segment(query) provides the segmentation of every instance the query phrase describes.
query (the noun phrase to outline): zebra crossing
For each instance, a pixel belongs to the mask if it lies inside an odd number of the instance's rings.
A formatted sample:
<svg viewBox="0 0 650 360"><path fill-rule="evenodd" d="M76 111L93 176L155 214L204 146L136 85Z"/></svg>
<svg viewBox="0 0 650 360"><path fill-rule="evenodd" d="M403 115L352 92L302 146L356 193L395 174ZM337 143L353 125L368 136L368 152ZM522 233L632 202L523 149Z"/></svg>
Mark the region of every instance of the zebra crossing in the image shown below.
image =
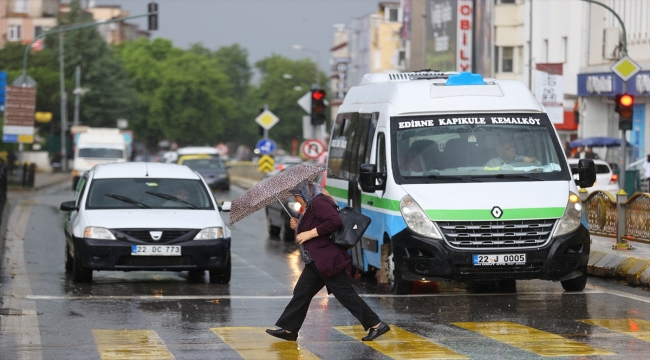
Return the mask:
<svg viewBox="0 0 650 360"><path fill-rule="evenodd" d="M492 340L499 349L510 347L534 356L549 357L574 357L578 358L616 356L633 357L639 353L627 354L609 349L607 345L599 347L594 345L598 337L577 341L569 338L572 334L555 334L509 321L487 321L483 322L453 322L446 324L461 332L464 341L442 343L435 336L431 338L399 326L391 325L391 331L374 341L364 343L360 340L367 332L360 326L333 326L318 333L327 333L322 339L300 336L297 342L280 340L265 333L265 327L236 326L232 327L216 327L208 329L216 336L215 343L222 343L232 350L231 354L224 353L222 357L217 354L217 358L241 358L246 360L299 359L310 360L332 357L322 354L322 349L347 347L356 345L369 348L364 357L403 359L474 359L463 346L479 340ZM92 332L101 360L131 359L164 360L182 358L181 354L174 355L154 330L93 329ZM650 321L634 318L615 319L576 319L575 322L587 324L606 333L636 341L650 342Z"/></svg>

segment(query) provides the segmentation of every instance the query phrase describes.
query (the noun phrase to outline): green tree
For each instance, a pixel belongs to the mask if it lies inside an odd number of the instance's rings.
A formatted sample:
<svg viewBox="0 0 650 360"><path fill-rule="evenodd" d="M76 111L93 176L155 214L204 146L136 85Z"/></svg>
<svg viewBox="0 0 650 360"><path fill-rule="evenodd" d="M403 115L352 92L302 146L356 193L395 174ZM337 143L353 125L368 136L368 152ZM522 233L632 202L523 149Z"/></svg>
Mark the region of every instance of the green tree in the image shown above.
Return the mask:
<svg viewBox="0 0 650 360"><path fill-rule="evenodd" d="M66 79L70 79L74 85L74 78L77 65L81 68L81 86L91 90L82 97L80 109L80 119L84 125L100 127L116 127L116 119L123 118L129 119L131 114L137 105L133 100L134 96L132 86L120 61L114 54L113 50L100 35L95 27L70 31L65 33L64 47ZM60 19L60 24L66 24L93 21L90 14L84 12L80 4L80 0L72 0L70 4L70 11ZM65 87L69 94L68 99L72 99L72 87ZM58 52L58 37L54 37L55 48ZM68 114L73 114L71 105ZM73 100L68 103L73 105ZM72 121L72 115L68 119Z"/></svg>
<svg viewBox="0 0 650 360"><path fill-rule="evenodd" d="M264 104L268 104L269 108L280 120L269 132L269 137L277 142L281 147L288 149L293 138L302 139L302 117L307 113L297 104L297 100L310 90L312 80L317 70L316 64L308 59L294 61L279 55L273 55L259 61L255 65L261 75L261 81L259 85L254 91L254 102L257 108L262 108ZM285 74L291 75L290 79ZM326 77L322 73L321 78Z"/></svg>

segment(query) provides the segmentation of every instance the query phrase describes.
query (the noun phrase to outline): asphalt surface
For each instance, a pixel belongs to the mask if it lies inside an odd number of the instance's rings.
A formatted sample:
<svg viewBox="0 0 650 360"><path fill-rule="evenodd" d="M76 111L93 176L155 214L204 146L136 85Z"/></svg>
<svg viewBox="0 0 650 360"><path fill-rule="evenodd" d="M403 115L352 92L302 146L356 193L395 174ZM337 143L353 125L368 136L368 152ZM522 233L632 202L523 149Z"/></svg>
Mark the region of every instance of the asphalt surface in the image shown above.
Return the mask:
<svg viewBox="0 0 650 360"><path fill-rule="evenodd" d="M302 267L296 244L268 237L263 211L256 213L233 226L233 278L229 285L209 284L207 275L202 278L188 278L187 272L95 272L92 284L75 284L64 270L63 212L58 210L59 203L73 198L67 182L37 191L11 194L0 274L0 359L338 359L438 359L442 358L517 359L561 358L566 359L647 359L650 351L650 293L644 287L633 287L618 281L591 278L584 292L566 293L559 283L541 281L518 281L516 294L499 292L498 286L448 282L416 284L414 294L407 296L392 296L386 286L367 279L353 279L357 291L393 330L373 342L359 341L365 333L356 320L331 296L322 291L315 297L297 342L279 340L264 333L264 329L272 327L288 302ZM244 191L233 185L231 192L215 192L215 198L222 200L233 199Z"/></svg>

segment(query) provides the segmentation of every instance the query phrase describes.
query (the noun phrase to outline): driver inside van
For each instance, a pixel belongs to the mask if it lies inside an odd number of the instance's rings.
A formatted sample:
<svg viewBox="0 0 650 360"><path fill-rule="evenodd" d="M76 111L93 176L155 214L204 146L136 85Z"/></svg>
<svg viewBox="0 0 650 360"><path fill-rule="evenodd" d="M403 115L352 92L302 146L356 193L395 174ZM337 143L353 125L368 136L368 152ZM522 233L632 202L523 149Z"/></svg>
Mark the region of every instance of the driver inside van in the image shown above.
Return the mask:
<svg viewBox="0 0 650 360"><path fill-rule="evenodd" d="M515 147L513 143L509 140L504 140L497 145L496 150L500 157L496 157L489 160L485 165L486 170L495 169L503 169L512 168L512 164L521 162L532 163L531 165L539 165L539 162L533 157L529 157L521 155L517 155Z"/></svg>

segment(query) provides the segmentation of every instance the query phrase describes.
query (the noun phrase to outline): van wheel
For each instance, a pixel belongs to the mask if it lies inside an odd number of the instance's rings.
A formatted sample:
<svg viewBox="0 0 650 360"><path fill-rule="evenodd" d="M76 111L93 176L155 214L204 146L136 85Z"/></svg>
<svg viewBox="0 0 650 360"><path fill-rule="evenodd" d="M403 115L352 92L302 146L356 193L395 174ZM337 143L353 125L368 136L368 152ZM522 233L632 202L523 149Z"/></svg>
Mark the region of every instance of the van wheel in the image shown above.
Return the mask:
<svg viewBox="0 0 650 360"><path fill-rule="evenodd" d="M267 211L266 215L267 227L268 234L272 237L278 236L280 231L280 228L272 225L271 218Z"/></svg>
<svg viewBox="0 0 650 360"><path fill-rule="evenodd" d="M80 262L76 258L73 262L73 270L72 268L73 276L73 282L78 283L87 283L92 282L92 269L87 269L81 266Z"/></svg>
<svg viewBox="0 0 650 360"><path fill-rule="evenodd" d="M584 274L576 278L564 281L561 281L561 284L565 291L572 292L576 292L583 291L586 285L587 279L587 273L585 268Z"/></svg>
<svg viewBox="0 0 650 360"><path fill-rule="evenodd" d="M398 295L406 295L412 293L413 282L402 279L401 272L400 270L396 268L393 258L392 246L388 248L390 252L387 258L387 263L386 265L388 280L390 287L391 292Z"/></svg>
<svg viewBox="0 0 650 360"><path fill-rule="evenodd" d="M283 216L282 220L278 235L279 235L280 239L284 241L292 241L294 238L294 232L287 223L286 219Z"/></svg>
<svg viewBox="0 0 650 360"><path fill-rule="evenodd" d="M69 247L66 242L65 251L65 268L66 272L70 272L73 270L73 266L74 260L70 254L69 249Z"/></svg>
<svg viewBox="0 0 650 360"><path fill-rule="evenodd" d="M209 270L210 283L224 284L228 284L231 279L231 261L230 254L228 254L228 258L226 263L224 267L220 269Z"/></svg>

